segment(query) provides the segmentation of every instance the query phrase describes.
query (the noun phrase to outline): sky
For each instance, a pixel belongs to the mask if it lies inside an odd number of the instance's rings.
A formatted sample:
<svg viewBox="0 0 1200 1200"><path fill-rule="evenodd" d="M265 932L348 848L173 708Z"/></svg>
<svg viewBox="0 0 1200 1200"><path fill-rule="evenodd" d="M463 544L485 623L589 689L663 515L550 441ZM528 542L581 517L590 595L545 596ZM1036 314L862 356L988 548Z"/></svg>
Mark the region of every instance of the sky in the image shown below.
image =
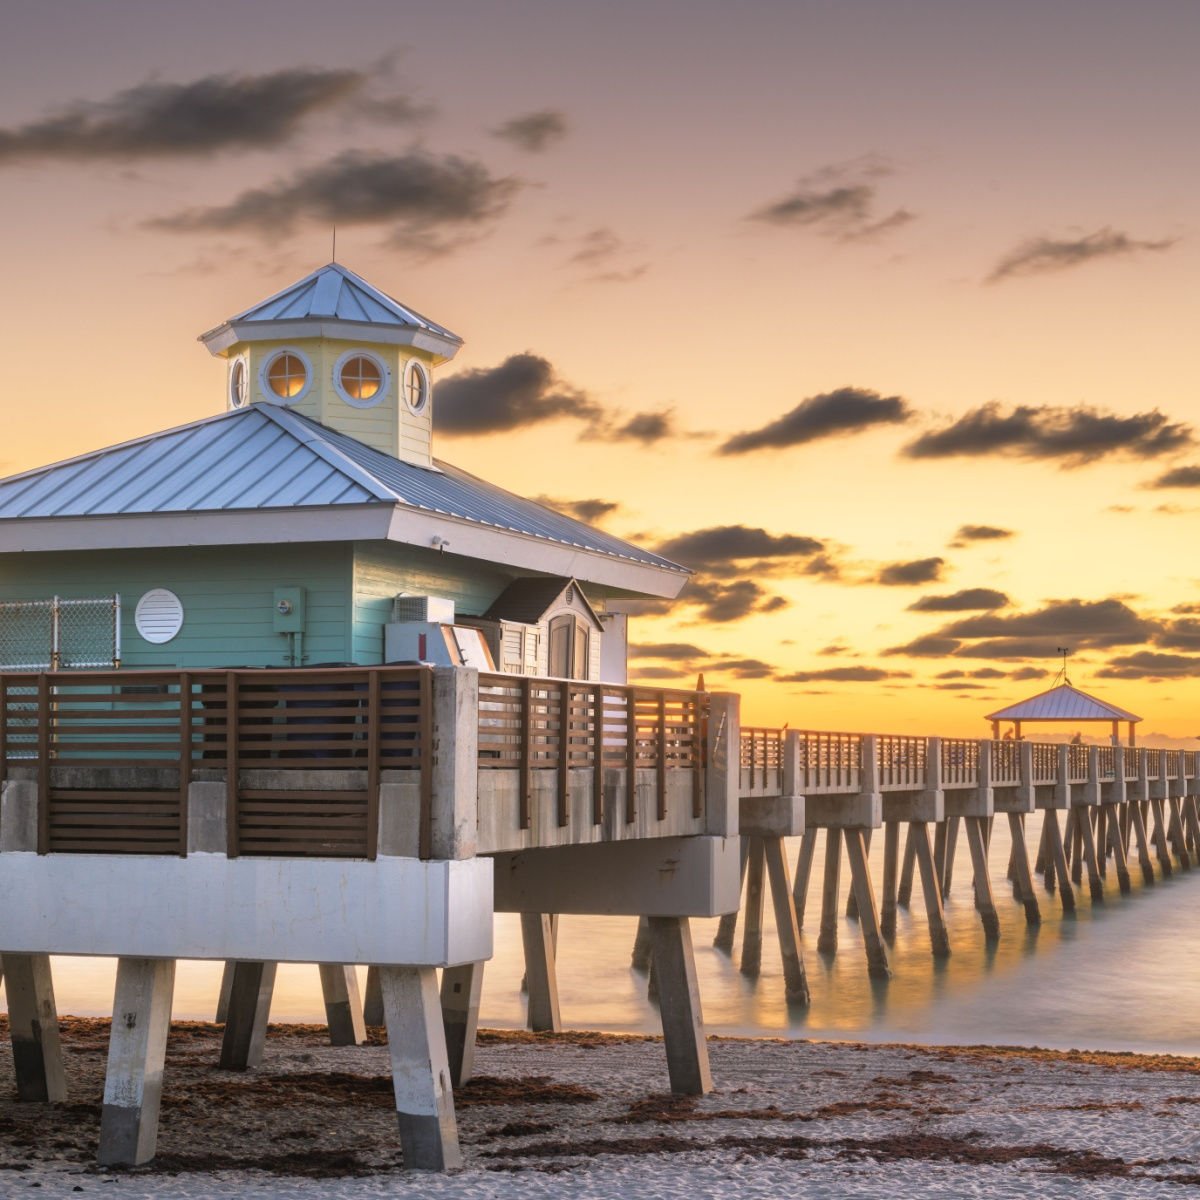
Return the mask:
<svg viewBox="0 0 1200 1200"><path fill-rule="evenodd" d="M1200 493L1194 294L1200 255L1197 233L1200 7L1191 1L810 0L402 3L365 0L182 4L0 0L0 316L7 374L0 470L7 474L221 411L225 373L195 336L329 260L335 223L338 260L466 339L435 380L435 454L518 492L548 501L695 568L696 576L674 606L649 606L632 623L637 678L741 691L744 722L808 728L984 735L983 714L1051 685L1065 645L1073 683L1142 715L1146 743L1194 746L1200 671L1200 569L1192 560Z"/></svg>

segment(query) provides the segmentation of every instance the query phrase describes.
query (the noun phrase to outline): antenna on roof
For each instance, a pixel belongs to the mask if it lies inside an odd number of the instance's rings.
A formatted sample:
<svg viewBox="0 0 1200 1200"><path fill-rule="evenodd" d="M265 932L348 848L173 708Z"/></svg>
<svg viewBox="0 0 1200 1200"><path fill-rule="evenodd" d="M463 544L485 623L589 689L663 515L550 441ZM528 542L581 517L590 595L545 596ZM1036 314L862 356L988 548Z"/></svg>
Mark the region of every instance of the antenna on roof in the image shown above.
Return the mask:
<svg viewBox="0 0 1200 1200"><path fill-rule="evenodd" d="M1060 677L1064 684L1070 685L1070 680L1067 673L1067 660L1071 652L1069 648L1058 646L1055 653L1062 656L1062 666L1055 680L1056 686Z"/></svg>
<svg viewBox="0 0 1200 1200"><path fill-rule="evenodd" d="M336 224L332 228L331 263L336 263Z"/></svg>

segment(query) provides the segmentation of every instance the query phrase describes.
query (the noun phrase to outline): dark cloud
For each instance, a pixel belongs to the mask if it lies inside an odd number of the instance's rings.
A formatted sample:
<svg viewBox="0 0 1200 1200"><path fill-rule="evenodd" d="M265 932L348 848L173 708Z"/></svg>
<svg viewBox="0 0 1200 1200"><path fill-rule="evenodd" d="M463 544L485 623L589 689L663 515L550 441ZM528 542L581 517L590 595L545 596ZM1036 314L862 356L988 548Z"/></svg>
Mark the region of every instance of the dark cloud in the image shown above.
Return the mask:
<svg viewBox="0 0 1200 1200"><path fill-rule="evenodd" d="M649 263L641 260L645 249L626 242L610 228L600 226L585 233L573 243L574 248L567 260L567 266L583 268L587 273L585 277L587 282L616 283L629 283L641 278L649 269ZM550 243L557 243L560 239L553 237L545 240Z"/></svg>
<svg viewBox="0 0 1200 1200"><path fill-rule="evenodd" d="M1169 470L1151 482L1147 486L1154 489L1183 488L1191 489L1200 487L1200 466L1186 465Z"/></svg>
<svg viewBox="0 0 1200 1200"><path fill-rule="evenodd" d="M732 675L737 678L748 679L768 678L775 673L775 667L761 660L752 658L719 660L704 668L707 670Z"/></svg>
<svg viewBox="0 0 1200 1200"><path fill-rule="evenodd" d="M859 666L850 666L807 671L799 671L777 676L778 681L784 683L800 683L824 681L833 682L877 682L883 680L909 678L909 673L889 671L879 668Z"/></svg>
<svg viewBox="0 0 1200 1200"><path fill-rule="evenodd" d="M1167 654L1145 651L1112 658L1108 665L1097 672L1098 677L1105 678L1144 680L1148 679L1181 678L1200 677L1200 658L1174 654Z"/></svg>
<svg viewBox="0 0 1200 1200"><path fill-rule="evenodd" d="M482 163L453 155L437 156L419 148L395 156L351 150L318 165L302 169L267 186L247 190L226 205L186 210L149 221L149 227L170 232L242 232L265 234L288 231L304 221L332 225L390 224L394 245L428 248L431 253L454 247L453 238L480 233L484 226L503 212L521 185L515 179L494 177Z"/></svg>
<svg viewBox="0 0 1200 1200"><path fill-rule="evenodd" d="M725 623L740 620L757 611L773 611L782 606L776 603L779 598L769 596L756 581L748 579L737 579L727 583L693 577L681 598L684 602L699 607L699 615L703 620L715 623Z"/></svg>
<svg viewBox="0 0 1200 1200"><path fill-rule="evenodd" d="M958 548L976 542L1002 540L1015 536L1014 531L990 525L968 525L961 525L950 543L951 547Z"/></svg>
<svg viewBox="0 0 1200 1200"><path fill-rule="evenodd" d="M636 414L623 423L617 424L607 436L609 440L626 440L637 441L645 445L651 445L675 435L676 431L673 412L649 412Z"/></svg>
<svg viewBox="0 0 1200 1200"><path fill-rule="evenodd" d="M887 586L912 586L937 581L941 579L944 560L938 556L916 560L886 564L880 568L873 582Z"/></svg>
<svg viewBox="0 0 1200 1200"><path fill-rule="evenodd" d="M622 506L617 502L607 501L595 498L572 500L541 495L534 498L536 502L586 523L597 523L621 510Z"/></svg>
<svg viewBox="0 0 1200 1200"><path fill-rule="evenodd" d="M437 427L440 434L472 436L521 428L547 421L568 418L580 420L593 426L604 419L604 409L585 392L561 381L548 359L531 353L511 355L496 367L471 369L439 380L433 397L437 408Z"/></svg>
<svg viewBox="0 0 1200 1200"><path fill-rule="evenodd" d="M906 644L890 648L884 651L885 656L903 655L913 657L949 657L956 653L962 644L959 640L936 635L928 635L914 640Z"/></svg>
<svg viewBox="0 0 1200 1200"><path fill-rule="evenodd" d="M802 444L829 437L854 434L878 425L906 423L914 414L905 400L898 396L885 397L874 391L844 386L832 392L809 396L783 416L763 427L734 435L718 448L718 454L731 455L764 449L775 449Z"/></svg>
<svg viewBox="0 0 1200 1200"><path fill-rule="evenodd" d="M103 101L76 101L42 120L0 130L0 164L49 159L66 161L204 156L222 150L276 147L289 139L307 117L354 101L369 114L410 121L425 111L408 97L371 98L363 93L373 77L370 71L309 68L286 69L259 75L211 75L183 84L150 82L117 92Z"/></svg>
<svg viewBox="0 0 1200 1200"><path fill-rule="evenodd" d="M1169 649L1178 649L1194 651L1200 651L1200 621L1192 617L1184 617L1179 619L1163 622L1159 627L1154 637L1155 645Z"/></svg>
<svg viewBox="0 0 1200 1200"><path fill-rule="evenodd" d="M662 660L689 661L696 659L711 657L709 652L694 644L674 642L672 643L637 643L629 645L629 654L631 658L646 658Z"/></svg>
<svg viewBox="0 0 1200 1200"><path fill-rule="evenodd" d="M1001 679L1007 677L1007 672L994 668L983 668L969 672L972 679Z"/></svg>
<svg viewBox="0 0 1200 1200"><path fill-rule="evenodd" d="M806 558L819 554L823 548L822 541L803 535L769 533L764 528L739 525L726 525L707 528L677 535L659 545L658 553L695 569L727 569L732 561L754 559L783 559Z"/></svg>
<svg viewBox="0 0 1200 1200"><path fill-rule="evenodd" d="M974 588L961 590L949 595L923 597L908 607L911 611L928 612L948 612L978 610L989 610L1006 607L1010 604L1010 600L1003 592L986 588Z"/></svg>
<svg viewBox="0 0 1200 1200"><path fill-rule="evenodd" d="M800 180L791 192L751 212L746 219L782 228L804 228L841 242L867 241L895 230L915 220L915 215L906 209L898 208L885 215L879 216L877 179L891 172L885 165L860 162L826 168Z"/></svg>
<svg viewBox="0 0 1200 1200"><path fill-rule="evenodd" d="M1008 638L1042 638L1060 642L1074 649L1102 647L1144 642L1154 633L1154 624L1136 613L1120 600L1110 599L1096 601L1070 600L1050 602L1041 609L1019 614L989 614L967 618L949 625L938 632L943 636L961 639Z"/></svg>
<svg viewBox="0 0 1200 1200"><path fill-rule="evenodd" d="M1025 681L1044 678L1048 673L1045 669L1032 667L1023 667L1009 673L1009 679L1013 681Z"/></svg>
<svg viewBox="0 0 1200 1200"><path fill-rule="evenodd" d="M963 415L946 427L923 434L905 447L902 453L909 458L922 459L1007 454L1026 459L1058 459L1066 466L1077 466L1113 453L1140 459L1150 458L1177 451L1194 441L1190 426L1172 422L1158 409L1126 417L1086 407L1018 406L1005 413L997 402L990 402Z"/></svg>
<svg viewBox="0 0 1200 1200"><path fill-rule="evenodd" d="M1145 240L1136 239L1123 232L1106 227L1077 239L1057 240L1044 237L1028 239L1001 259L985 281L992 283L1019 276L1063 271L1099 259L1127 256L1148 251L1164 251L1176 244L1177 239Z"/></svg>
<svg viewBox="0 0 1200 1200"><path fill-rule="evenodd" d="M565 115L562 111L546 109L514 117L491 130L492 135L530 153L543 152L564 138L569 131L569 124Z"/></svg>
<svg viewBox="0 0 1200 1200"><path fill-rule="evenodd" d="M680 679L683 673L671 667L665 666L650 665L633 667L630 672L631 677L641 680L663 680L668 681Z"/></svg>

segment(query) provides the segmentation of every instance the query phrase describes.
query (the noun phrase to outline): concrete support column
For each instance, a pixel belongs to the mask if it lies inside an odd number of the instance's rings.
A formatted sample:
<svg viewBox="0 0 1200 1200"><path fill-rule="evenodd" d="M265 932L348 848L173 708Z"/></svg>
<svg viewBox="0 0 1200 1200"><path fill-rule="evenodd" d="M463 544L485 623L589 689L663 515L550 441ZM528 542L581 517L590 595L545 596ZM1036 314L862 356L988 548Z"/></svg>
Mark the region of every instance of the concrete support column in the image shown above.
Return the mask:
<svg viewBox="0 0 1200 1200"><path fill-rule="evenodd" d="M755 977L760 973L763 931L765 864L764 839L756 836L748 839L745 902L746 907L740 968L742 974Z"/></svg>
<svg viewBox="0 0 1200 1200"><path fill-rule="evenodd" d="M878 913L867 861L866 837L862 828L845 829L845 840L853 887L857 900L858 915L866 953L869 975L873 978L887 979L891 974L884 942L880 930Z"/></svg>
<svg viewBox="0 0 1200 1200"><path fill-rule="evenodd" d="M910 907L914 878L914 870L916 863L916 846L913 829L913 825L910 821L906 832L897 895L897 906L905 908Z"/></svg>
<svg viewBox="0 0 1200 1200"><path fill-rule="evenodd" d="M432 857L442 861L475 858L478 842L478 672L471 668L437 667L434 671L431 781L432 803L431 843Z"/></svg>
<svg viewBox="0 0 1200 1200"><path fill-rule="evenodd" d="M920 872L931 942L932 955L936 958L950 957L950 947L944 915L940 877L938 873L927 824L922 822L915 822L910 825L910 835L913 847L914 857Z"/></svg>
<svg viewBox="0 0 1200 1200"><path fill-rule="evenodd" d="M838 899L840 874L842 829L828 826L825 831L825 866L822 889L822 904L817 948L820 953L831 954L836 953L838 937Z"/></svg>
<svg viewBox="0 0 1200 1200"><path fill-rule="evenodd" d="M562 1028L559 1007L552 916L541 913L521 913L521 926L528 993L528 1026L533 1031L559 1032Z"/></svg>
<svg viewBox="0 0 1200 1200"><path fill-rule="evenodd" d="M734 943L739 912L736 908L733 912L724 914L720 917L713 944L716 949L731 954ZM635 960L633 964L636 969L648 970L650 956L649 929L642 917L638 930L638 940L635 944ZM739 840L740 881L739 886L739 902L744 888L747 870L749 839L743 835ZM639 966L637 959L640 946L645 965Z"/></svg>
<svg viewBox="0 0 1200 1200"><path fill-rule="evenodd" d="M988 868L985 828L987 817L964 817L968 844L972 860L976 907L980 914L986 938L990 940L999 939L1000 929Z"/></svg>
<svg viewBox="0 0 1200 1200"><path fill-rule="evenodd" d="M795 877L793 883L793 898L798 924L802 929L816 846L817 832L816 827L810 826L805 829L798 853Z"/></svg>
<svg viewBox="0 0 1200 1200"><path fill-rule="evenodd" d="M894 938L896 930L898 900L899 834L899 821L886 821L884 829L882 900L880 922L881 931L885 937Z"/></svg>
<svg viewBox="0 0 1200 1200"><path fill-rule="evenodd" d="M707 761L704 784L705 814L704 833L712 836L731 837L738 835L740 810L740 696L729 693L712 693L709 698Z"/></svg>
<svg viewBox="0 0 1200 1200"><path fill-rule="evenodd" d="M233 964L233 977L219 1063L221 1069L239 1071L257 1067L261 1062L265 1041L277 966L276 962L238 961Z"/></svg>
<svg viewBox="0 0 1200 1200"><path fill-rule="evenodd" d="M472 1078L484 965L483 961L445 968L442 973L440 999L452 1087L460 1087Z"/></svg>
<svg viewBox="0 0 1200 1200"><path fill-rule="evenodd" d="M135 1166L151 1161L156 1151L159 1113L175 973L175 961L121 957L118 964L113 1013L100 1131L98 1161L105 1165Z"/></svg>
<svg viewBox="0 0 1200 1200"><path fill-rule="evenodd" d="M365 1025L377 1027L384 1025L385 1019L383 1007L382 994L379 981L379 968L373 965L368 967L364 992L363 1017Z"/></svg>
<svg viewBox="0 0 1200 1200"><path fill-rule="evenodd" d="M1066 859L1061 830L1058 824L1057 809L1051 808L1044 811L1044 828L1046 840L1047 858L1057 878L1063 914L1074 912L1076 907L1074 892Z"/></svg>
<svg viewBox="0 0 1200 1200"><path fill-rule="evenodd" d="M700 1095L713 1090L689 925L687 917L649 917L653 943L655 974L659 981L660 1007L671 1089L675 1094Z"/></svg>
<svg viewBox="0 0 1200 1200"><path fill-rule="evenodd" d="M647 917L641 916L638 920L633 950L631 956L631 967L640 972L646 972L650 971L652 954ZM730 916L736 921L736 912L732 914L727 914L721 918L722 927ZM719 926L718 937L714 941L714 945L719 945L721 931ZM743 873L744 871L744 854L743 856Z"/></svg>
<svg viewBox="0 0 1200 1200"><path fill-rule="evenodd" d="M45 954L23 954L5 953L4 960L6 993L18 1099L23 1102L62 1102L66 1094L65 1077L49 957Z"/></svg>
<svg viewBox="0 0 1200 1200"><path fill-rule="evenodd" d="M462 1166L453 1101L452 1082L435 971L432 967L380 966L378 973L391 1059L396 1107L405 1168L440 1171Z"/></svg>
<svg viewBox="0 0 1200 1200"><path fill-rule="evenodd" d="M1082 857L1087 869L1090 891L1093 901L1102 901L1104 897L1103 883L1099 867L1095 837L1091 821L1091 812L1089 808L1077 807L1073 810L1075 817L1075 826L1080 842Z"/></svg>
<svg viewBox="0 0 1200 1200"><path fill-rule="evenodd" d="M782 837L763 838L763 848L779 940L785 985L785 997L790 1002L807 1005L811 1000L800 943L799 928L793 901Z"/></svg>
<svg viewBox="0 0 1200 1200"><path fill-rule="evenodd" d="M216 1010L214 1019L216 1024L225 1024L227 1020L229 1001L233 980L235 963L227 960L223 965L222 975L218 995Z"/></svg>
<svg viewBox="0 0 1200 1200"><path fill-rule="evenodd" d="M1111 851L1119 888L1122 894L1129 894L1131 887L1127 857L1127 848L1122 826L1121 816L1117 804L1101 806L1101 816L1107 816L1105 835L1106 849Z"/></svg>
<svg viewBox="0 0 1200 1200"><path fill-rule="evenodd" d="M1028 926L1036 926L1040 924L1040 910L1032 879L1025 836L1024 814L1008 813L1008 820L1012 845L1011 864L1014 889L1017 898L1023 905Z"/></svg>
<svg viewBox="0 0 1200 1200"><path fill-rule="evenodd" d="M338 964L319 964L319 970L330 1040L332 1046L362 1045L367 1039L357 975L354 965Z"/></svg>

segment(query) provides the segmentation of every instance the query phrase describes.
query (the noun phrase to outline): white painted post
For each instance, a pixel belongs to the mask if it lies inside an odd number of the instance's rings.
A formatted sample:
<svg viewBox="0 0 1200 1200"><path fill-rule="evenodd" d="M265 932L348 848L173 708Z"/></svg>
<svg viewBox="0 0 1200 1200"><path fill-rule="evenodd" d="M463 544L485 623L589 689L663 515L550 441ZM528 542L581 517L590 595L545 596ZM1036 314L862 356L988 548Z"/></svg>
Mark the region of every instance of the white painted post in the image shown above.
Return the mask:
<svg viewBox="0 0 1200 1200"><path fill-rule="evenodd" d="M378 972L392 1065L395 1100L405 1168L441 1171L460 1167L462 1162L455 1117L451 1078L435 971L432 967L379 966Z"/></svg>
<svg viewBox="0 0 1200 1200"><path fill-rule="evenodd" d="M740 783L740 696L728 693L712 693L710 697L708 724L707 766L705 784L705 819L703 832L712 836L733 837L739 835Z"/></svg>
<svg viewBox="0 0 1200 1200"><path fill-rule="evenodd" d="M154 1158L175 972L175 960L120 958L118 966L97 1160L104 1165L137 1166Z"/></svg>
<svg viewBox="0 0 1200 1200"><path fill-rule="evenodd" d="M49 957L45 954L23 954L5 953L4 960L10 1031L18 1098L21 1102L60 1102L66 1099L66 1084Z"/></svg>
<svg viewBox="0 0 1200 1200"><path fill-rule="evenodd" d="M649 919L654 949L654 971L659 984L659 1003L671 1088L676 1094L699 1095L713 1090L689 922L687 917L653 917Z"/></svg>
<svg viewBox="0 0 1200 1200"><path fill-rule="evenodd" d="M339 964L318 964L331 1046L362 1045L367 1039L356 969L353 965Z"/></svg>
<svg viewBox="0 0 1200 1200"><path fill-rule="evenodd" d="M431 851L434 859L465 859L475 857L478 843L478 738L479 704L478 672L471 668L439 667L434 669L431 783L432 797Z"/></svg>

